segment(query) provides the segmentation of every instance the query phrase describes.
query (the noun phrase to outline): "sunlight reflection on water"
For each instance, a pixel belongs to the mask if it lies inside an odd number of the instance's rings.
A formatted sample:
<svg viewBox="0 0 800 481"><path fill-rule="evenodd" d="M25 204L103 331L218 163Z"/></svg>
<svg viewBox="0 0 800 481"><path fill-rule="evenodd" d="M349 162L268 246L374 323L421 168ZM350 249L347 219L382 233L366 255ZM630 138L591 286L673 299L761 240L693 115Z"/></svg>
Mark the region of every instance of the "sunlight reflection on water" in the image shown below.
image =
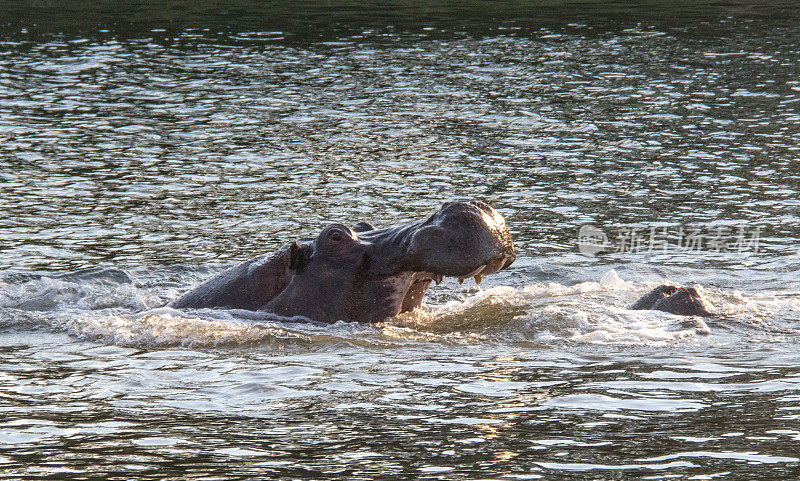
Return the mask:
<svg viewBox="0 0 800 481"><path fill-rule="evenodd" d="M800 375L797 365L800 200L797 196L799 38L794 17L750 19L751 11L715 12L696 18L627 25L619 18L514 28L491 24L483 34L379 28L317 41L290 40L289 30L222 33L190 29L36 38L0 42L0 321L0 479L64 477L375 479L545 478L555 476L710 476L731 471L751 479L791 479L797 472ZM507 219L521 256L512 268L475 285L433 287L425 308L376 325L340 324L325 326L240 311L179 311L160 307L190 286L241 259L272 250L331 221L367 221L381 226L418 219L452 196L491 200ZM620 251L587 257L577 249L579 228L598 225L614 242L625 229L764 227L758 252ZM704 321L626 309L636 297L664 281L702 284L721 315Z"/></svg>

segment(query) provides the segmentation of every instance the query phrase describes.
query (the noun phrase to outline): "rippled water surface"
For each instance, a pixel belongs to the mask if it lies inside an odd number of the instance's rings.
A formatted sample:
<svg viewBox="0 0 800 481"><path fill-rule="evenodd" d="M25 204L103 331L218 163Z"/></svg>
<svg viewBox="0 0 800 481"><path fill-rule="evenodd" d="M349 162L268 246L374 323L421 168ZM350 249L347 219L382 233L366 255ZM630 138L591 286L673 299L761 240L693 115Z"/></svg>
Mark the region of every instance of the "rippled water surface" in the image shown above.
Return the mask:
<svg viewBox="0 0 800 481"><path fill-rule="evenodd" d="M800 274L800 163L800 10L780 3L772 11L736 3L636 13L610 3L479 16L480 4L468 11L428 10L430 24L403 7L387 18L341 9L324 35L247 17L246 29L221 12L204 27L199 20L129 27L101 20L87 27L33 26L22 13L3 27L0 56L0 479L320 478L499 479L577 478L794 479L800 475ZM451 198L481 198L497 206L509 223L520 257L511 268L476 284L448 281L430 290L424 308L375 325L298 323L246 311L206 310L183 312L160 307L208 276L337 221L385 226L420 219ZM626 309L637 297L662 282L701 284L719 314L707 321ZM579 229L587 224L607 235L605 250L596 255L579 247Z"/></svg>

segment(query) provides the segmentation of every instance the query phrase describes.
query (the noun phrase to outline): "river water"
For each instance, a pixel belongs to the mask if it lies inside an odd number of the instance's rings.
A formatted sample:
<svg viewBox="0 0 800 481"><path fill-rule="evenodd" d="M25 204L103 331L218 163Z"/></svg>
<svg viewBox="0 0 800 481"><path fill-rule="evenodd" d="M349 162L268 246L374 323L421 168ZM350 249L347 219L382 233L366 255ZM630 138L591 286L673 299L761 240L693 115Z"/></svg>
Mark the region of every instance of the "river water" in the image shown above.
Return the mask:
<svg viewBox="0 0 800 481"><path fill-rule="evenodd" d="M471 1L472 11L432 10L420 18L410 6L374 18L355 9L300 11L301 19L336 17L327 31L275 18L216 16L207 28L193 16L183 24L152 16L126 27L105 17L74 18L73 30L44 14L37 25L20 12L3 29L0 64L0 479L364 479L387 478L430 479L796 479L800 474L800 253L800 163L800 12L792 7L697 4L673 11L657 2L645 13L599 3L481 14L482 3ZM452 198L482 198L506 216L519 252L515 265L478 285L450 280L430 290L423 310L378 324L305 324L242 311L176 311L158 308L212 274L337 221L385 226L422 218ZM719 315L705 321L625 308L661 282L702 285Z"/></svg>

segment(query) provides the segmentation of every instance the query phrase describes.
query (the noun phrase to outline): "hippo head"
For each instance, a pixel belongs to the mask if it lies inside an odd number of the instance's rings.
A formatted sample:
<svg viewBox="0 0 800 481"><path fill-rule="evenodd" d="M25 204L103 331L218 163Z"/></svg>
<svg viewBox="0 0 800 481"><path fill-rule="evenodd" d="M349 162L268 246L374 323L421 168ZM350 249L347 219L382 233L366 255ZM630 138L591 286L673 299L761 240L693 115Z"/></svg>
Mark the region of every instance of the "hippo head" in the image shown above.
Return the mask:
<svg viewBox="0 0 800 481"><path fill-rule="evenodd" d="M515 251L503 217L489 205L476 201L447 203L427 219L402 226L379 229L374 229L366 223L360 223L353 229L338 223L326 226L316 239L293 242L271 261L280 263L281 268L269 271L277 273L266 284L269 299L260 308L284 316L304 316L316 321L333 322L338 320L370 322L380 321L420 306L431 282L440 282L444 277L473 278L479 283L484 275L492 274L510 265L515 259Z"/></svg>
<svg viewBox="0 0 800 481"><path fill-rule="evenodd" d="M631 309L636 310L658 310L678 315L711 317L714 316L714 307L704 294L700 286L688 287L682 287L671 285L660 285L649 292L634 303Z"/></svg>

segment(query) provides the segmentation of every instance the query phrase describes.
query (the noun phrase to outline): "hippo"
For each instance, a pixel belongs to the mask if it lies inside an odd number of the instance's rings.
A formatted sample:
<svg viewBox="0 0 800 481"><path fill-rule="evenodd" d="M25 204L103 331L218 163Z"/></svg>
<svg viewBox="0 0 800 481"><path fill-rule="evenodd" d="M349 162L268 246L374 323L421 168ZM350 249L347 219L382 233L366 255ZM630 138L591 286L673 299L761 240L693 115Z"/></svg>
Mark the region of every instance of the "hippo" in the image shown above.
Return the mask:
<svg viewBox="0 0 800 481"><path fill-rule="evenodd" d="M632 310L658 310L678 315L710 317L714 315L713 313L714 307L702 293L698 287L682 287L671 285L660 285L637 300L631 307Z"/></svg>
<svg viewBox="0 0 800 481"><path fill-rule="evenodd" d="M193 288L168 305L174 308L225 308L264 311L285 317L301 316L317 322L379 322L421 306L425 294L432 282L440 283L444 277L456 277L461 281L472 276L479 285L483 276L493 274L511 265L517 256L504 218L497 210L481 201L449 201L428 218L403 225L378 229L365 222L360 222L351 228L338 222L326 226L316 238L303 238L286 244L275 253L262 255L241 263Z"/></svg>

